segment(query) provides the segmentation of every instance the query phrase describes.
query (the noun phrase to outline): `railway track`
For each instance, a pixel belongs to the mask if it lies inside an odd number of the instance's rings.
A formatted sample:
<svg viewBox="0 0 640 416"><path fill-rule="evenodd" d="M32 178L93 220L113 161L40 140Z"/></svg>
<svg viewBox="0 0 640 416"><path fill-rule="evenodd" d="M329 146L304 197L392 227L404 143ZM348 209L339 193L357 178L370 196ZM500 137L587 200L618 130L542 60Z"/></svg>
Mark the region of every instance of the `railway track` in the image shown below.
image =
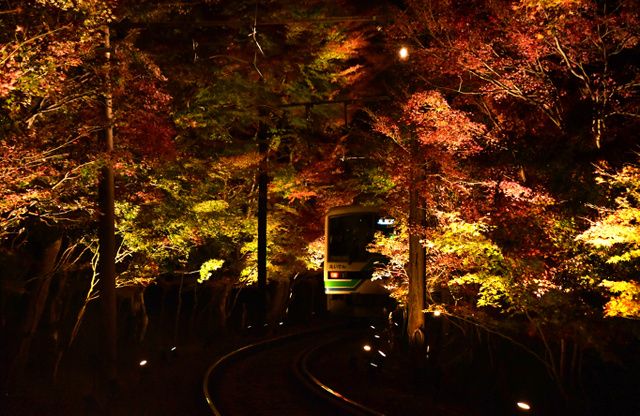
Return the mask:
<svg viewBox="0 0 640 416"><path fill-rule="evenodd" d="M203 390L211 411L217 416L270 415L302 415L306 416L345 415L379 415L381 414L349 399L320 380L309 370L309 360L321 350L326 350L330 344L337 348L343 340L359 336L366 330L362 325L343 324L285 336L249 345L234 351L221 358L208 369L203 381Z"/></svg>

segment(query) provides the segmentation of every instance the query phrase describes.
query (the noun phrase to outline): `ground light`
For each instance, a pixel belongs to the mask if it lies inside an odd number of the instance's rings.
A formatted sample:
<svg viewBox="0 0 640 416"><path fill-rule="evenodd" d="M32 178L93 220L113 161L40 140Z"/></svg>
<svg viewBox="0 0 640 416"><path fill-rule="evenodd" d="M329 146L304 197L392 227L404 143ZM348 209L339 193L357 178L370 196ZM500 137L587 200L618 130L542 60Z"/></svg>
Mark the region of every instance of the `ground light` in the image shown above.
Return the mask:
<svg viewBox="0 0 640 416"><path fill-rule="evenodd" d="M363 350L368 352L372 350L370 349L372 349L370 345L366 344L363 346Z"/></svg>
<svg viewBox="0 0 640 416"><path fill-rule="evenodd" d="M518 402L517 403L517 407L522 410L525 411L529 411L531 408L530 404L529 404L525 402L520 401Z"/></svg>
<svg viewBox="0 0 640 416"><path fill-rule="evenodd" d="M403 60L407 59L409 55L409 52L407 47L403 46L399 49L398 54L400 59Z"/></svg>
<svg viewBox="0 0 640 416"><path fill-rule="evenodd" d="M139 366L142 367L146 366L148 363L148 361L146 360L142 360L139 362Z"/></svg>

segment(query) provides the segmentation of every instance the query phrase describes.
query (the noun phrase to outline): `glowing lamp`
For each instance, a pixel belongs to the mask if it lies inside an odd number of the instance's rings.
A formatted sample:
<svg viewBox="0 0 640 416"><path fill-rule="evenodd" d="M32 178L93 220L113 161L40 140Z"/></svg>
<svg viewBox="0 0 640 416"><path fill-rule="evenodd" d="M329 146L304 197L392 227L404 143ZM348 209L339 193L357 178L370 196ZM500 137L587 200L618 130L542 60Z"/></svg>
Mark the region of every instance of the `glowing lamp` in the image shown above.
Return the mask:
<svg viewBox="0 0 640 416"><path fill-rule="evenodd" d="M531 407L528 403L524 402L517 402L517 407L521 409L527 411L531 409Z"/></svg>
<svg viewBox="0 0 640 416"><path fill-rule="evenodd" d="M441 315L441 311L439 310L434 310L433 315L435 317L439 317Z"/></svg>
<svg viewBox="0 0 640 416"><path fill-rule="evenodd" d="M370 345L366 344L363 346L363 350L368 352L372 350L370 349L372 349Z"/></svg>
<svg viewBox="0 0 640 416"><path fill-rule="evenodd" d="M146 366L148 362L146 361L148 360L142 360L139 362L139 366L142 367Z"/></svg>
<svg viewBox="0 0 640 416"><path fill-rule="evenodd" d="M407 47L403 46L399 49L398 54L400 59L403 60L407 59L409 54Z"/></svg>

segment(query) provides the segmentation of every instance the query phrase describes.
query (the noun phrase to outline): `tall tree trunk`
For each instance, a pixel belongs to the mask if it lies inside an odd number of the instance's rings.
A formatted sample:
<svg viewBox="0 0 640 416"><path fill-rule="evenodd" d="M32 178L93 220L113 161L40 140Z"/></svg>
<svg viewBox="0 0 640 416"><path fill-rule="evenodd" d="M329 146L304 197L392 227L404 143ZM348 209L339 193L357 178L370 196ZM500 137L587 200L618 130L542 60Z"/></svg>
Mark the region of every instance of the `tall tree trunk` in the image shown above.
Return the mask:
<svg viewBox="0 0 640 416"><path fill-rule="evenodd" d="M420 240L426 224L425 203L419 192L419 185L424 175L421 167L414 167L412 174L412 178L409 193L409 277L408 300L408 315L407 332L410 343L420 348L424 342L424 329L425 319L423 310L426 306L426 251Z"/></svg>
<svg viewBox="0 0 640 416"><path fill-rule="evenodd" d="M57 378L58 368L64 352L64 337L62 329L62 324L64 319L66 307L68 303L64 297L65 293L68 274L69 273L65 271L59 274L59 278L56 287L52 290L50 303L48 320L49 334L53 359L51 372L52 380L55 382Z"/></svg>
<svg viewBox="0 0 640 416"><path fill-rule="evenodd" d="M109 72L110 68L111 49L109 28L105 28L104 36L104 57L105 61L104 98L104 104L103 155L103 166L100 174L98 195L99 211L100 215L98 235L99 239L99 261L98 265L101 303L102 307L104 331L104 362L106 375L109 382L115 382L117 374L116 368L117 350L117 335L115 259L116 251L115 236L114 191L114 172L111 158L113 151L113 123L111 83Z"/></svg>
<svg viewBox="0 0 640 416"><path fill-rule="evenodd" d="M227 326L227 312L229 304L229 297L232 292L232 285L227 282L223 281L217 285L221 286L219 289L221 292L217 302L217 307L214 312L216 320L216 326L223 334L226 330ZM213 287L212 299L216 299L217 295L216 290L216 284Z"/></svg>
<svg viewBox="0 0 640 416"><path fill-rule="evenodd" d="M264 291L267 283L267 266L266 268L267 259L266 255L267 251L267 228L268 188L267 155L268 147L266 125L261 122L258 133L258 145L260 156L260 160L258 176L258 235L257 259L258 287Z"/></svg>
<svg viewBox="0 0 640 416"><path fill-rule="evenodd" d="M25 317L21 326L23 337L20 342L11 373L11 380L19 376L28 361L30 348L43 314L46 304L58 254L60 250L62 239L58 238L46 245L40 254L38 253L40 257L36 267L33 273L34 278L32 282L32 287L29 291L30 295Z"/></svg>
<svg viewBox="0 0 640 416"><path fill-rule="evenodd" d="M259 320L262 321L266 319L266 312L267 308L266 304L267 274L267 221L268 199L268 158L267 126L261 121L259 126L258 135L258 146L260 157L260 161L257 181L258 183L258 208L257 217L258 221L257 250L257 272L258 296L258 308Z"/></svg>
<svg viewBox="0 0 640 416"><path fill-rule="evenodd" d="M176 311L174 326L174 334L173 341L174 345L177 343L179 334L179 325L181 316L182 308L182 301L184 282L184 274L180 274L180 282L178 290L178 301Z"/></svg>

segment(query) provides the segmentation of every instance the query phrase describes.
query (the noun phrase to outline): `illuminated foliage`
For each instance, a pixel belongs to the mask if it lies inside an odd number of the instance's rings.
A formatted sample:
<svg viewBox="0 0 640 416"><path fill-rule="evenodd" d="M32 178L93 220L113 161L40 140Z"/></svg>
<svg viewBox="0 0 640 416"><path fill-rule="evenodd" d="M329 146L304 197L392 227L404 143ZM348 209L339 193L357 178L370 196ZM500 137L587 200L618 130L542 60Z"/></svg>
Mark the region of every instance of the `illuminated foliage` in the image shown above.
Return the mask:
<svg viewBox="0 0 640 416"><path fill-rule="evenodd" d="M96 129L98 113L90 113L95 104L99 80L96 75L94 48L98 45L101 34L98 28L112 17L107 2L80 3L50 2L43 1L28 8L17 9L14 15L3 17L0 54L0 143L4 149L0 165L0 198L3 202L0 213L0 235L4 241L15 238L16 233L27 220L38 219L52 223L77 224L89 219L92 214L91 202L87 195L92 183L95 166L90 142Z"/></svg>
<svg viewBox="0 0 640 416"><path fill-rule="evenodd" d="M322 268L324 262L325 254L325 240L324 235L307 244L307 252L306 261L307 269L312 270L318 270Z"/></svg>
<svg viewBox="0 0 640 416"><path fill-rule="evenodd" d="M384 206L398 221L395 235L378 235L372 249L389 259L376 273L402 303L406 303L409 235L418 236L427 251L427 289L431 307L524 340L534 336L547 349L542 360L549 364L565 342L604 351L617 336L606 324L640 317L640 286L636 272L640 255L640 168L625 163L635 149L639 116L638 7L632 1L536 0L405 1L393 24L321 21L328 16L371 15L378 10L347 1L269 2L264 4L224 1L186 2L159 1L33 0L3 14L0 23L0 232L1 255L19 257L19 250L53 229L78 251L78 268L88 273L95 244L95 176L101 165L97 134L104 126L100 117L106 67L101 60L102 26L111 24L113 49L110 72L115 113L118 258L119 285L147 285L159 276L193 276L193 282L222 281L242 285L255 283L257 271L256 213L258 168L264 156L269 177L269 277L286 279L305 268L319 269L323 258L322 215L332 206L356 203ZM408 227L408 188L414 185L426 206L427 225ZM410 47L407 59L394 61L400 41ZM267 131L267 151L258 152L258 132ZM595 161L608 161L612 167L592 173ZM560 380L563 370L559 361L550 365ZM361 96L374 96L371 101L338 102ZM28 282L27 272L12 270L11 275Z"/></svg>
<svg viewBox="0 0 640 416"><path fill-rule="evenodd" d="M224 264L224 260L220 259L211 259L206 261L201 265L200 270L200 276L197 283L202 283L210 279L213 273L221 268Z"/></svg>
<svg viewBox="0 0 640 416"><path fill-rule="evenodd" d="M562 133L577 123L585 132L590 131L593 145L599 148L603 142L618 138L612 123L632 123L637 116L637 85L639 73L632 57L638 44L638 12L632 1L506 1L472 1L464 5L447 2L410 1L411 21L397 25L405 35L415 39L428 39L420 42L412 58L421 60L427 68L433 68L459 80L456 90L465 93L483 94L486 99L484 109L490 111L493 123L507 130L513 130L515 126L503 123L512 111L519 111L518 103L526 104L527 108L552 123L546 127ZM520 113L531 122L527 129L541 129L546 123ZM578 117L575 111L586 111L585 117ZM433 81L442 79L444 87L444 79L434 74Z"/></svg>
<svg viewBox="0 0 640 416"><path fill-rule="evenodd" d="M519 344L539 359L562 390L577 378L575 365L568 366L567 345L578 351L596 350L609 358L622 342L635 342L636 329L625 320L602 319L614 317L637 318L638 215L635 175L630 167L619 168L616 175L593 174L593 164L604 160L621 167L632 156L638 124L638 7L631 1L435 1L412 0L403 3L402 16L387 30L386 51L395 54L400 43L407 45L411 54L387 69L385 76L394 105L374 105L369 113L374 130L388 140L381 145L377 137L370 142L379 146L376 155L393 185L387 189L385 204L401 221L406 222L407 188L419 177L419 192L426 204L427 225L408 231L419 235L427 251L427 293L430 309L499 334ZM594 186L596 181L618 187L618 194L601 192ZM406 276L393 284L394 288L406 287ZM602 206L594 216L593 205Z"/></svg>
<svg viewBox="0 0 640 416"><path fill-rule="evenodd" d="M425 241L429 253L433 258L433 262L429 267L435 271L440 270L439 274L449 277L448 284L454 288L458 285L478 285L477 305L501 307L510 304L508 299L510 295L509 284L509 273L507 269L505 259L499 247L486 237L489 227L481 221L474 223L469 223L460 219L456 213L441 213L440 218L440 225L438 233L434 233L434 238Z"/></svg>
<svg viewBox="0 0 640 416"><path fill-rule="evenodd" d="M226 178L210 178L219 184L215 187L189 190L199 210L207 209L205 201L218 200L228 204L224 216L218 216L218 228L238 228L243 231L227 240L215 237L215 241L234 253L234 260L224 264L239 274L240 281L252 283L257 275L255 229L257 160L257 133L262 126L267 129L269 186L268 272L275 278L286 278L293 272L305 268L303 251L307 243L317 237L321 227L309 220L322 214L323 204L318 202L327 196L320 188L333 186L332 160L325 160L330 143L318 150L314 140L334 141L336 123L342 120L342 105L313 105L314 101L334 99L358 79L362 71L357 55L367 43L354 24L335 25L313 20L343 14L351 6L347 4L336 5L319 2L313 7L300 8L285 2L271 2L268 7L248 7L232 2L206 5L178 5L167 2L162 9L151 3L144 3L140 8L147 11L132 18L144 21L162 21L173 13L206 22L201 29L191 28L174 36L163 33L147 33L161 42L146 43L147 48L156 56L164 74L173 82L176 134L186 157L202 160L222 158L232 167L246 164L247 170L236 170ZM253 34L250 25L207 26L206 21L213 15L230 21L281 21L281 24L255 26ZM189 50L167 49L172 44L189 46ZM308 106L281 107L295 102L309 102Z"/></svg>
<svg viewBox="0 0 640 416"><path fill-rule="evenodd" d="M605 306L605 315L611 317L619 317L637 319L640 317L640 284L632 281L619 281L603 280L601 285L609 291L613 296Z"/></svg>
<svg viewBox="0 0 640 416"><path fill-rule="evenodd" d="M396 223L393 233L387 234L376 232L374 241L368 249L370 252L380 254L386 260L377 264L373 274L373 280L381 279L385 286L390 292L393 297L402 305L407 305L408 285L408 274L406 269L408 262L408 236L407 227L401 223Z"/></svg>
<svg viewBox="0 0 640 416"><path fill-rule="evenodd" d="M638 207L640 183L640 169L634 165L628 165L616 172L610 173L604 168L599 169L598 182L608 188L615 201L615 207L598 209L599 217L587 230L577 236L577 240L585 243L590 250L612 267L590 276L608 293L610 298L604 307L605 315L611 317L640 318L640 294L636 271L640 254L640 229L638 225L640 218L640 207Z"/></svg>

